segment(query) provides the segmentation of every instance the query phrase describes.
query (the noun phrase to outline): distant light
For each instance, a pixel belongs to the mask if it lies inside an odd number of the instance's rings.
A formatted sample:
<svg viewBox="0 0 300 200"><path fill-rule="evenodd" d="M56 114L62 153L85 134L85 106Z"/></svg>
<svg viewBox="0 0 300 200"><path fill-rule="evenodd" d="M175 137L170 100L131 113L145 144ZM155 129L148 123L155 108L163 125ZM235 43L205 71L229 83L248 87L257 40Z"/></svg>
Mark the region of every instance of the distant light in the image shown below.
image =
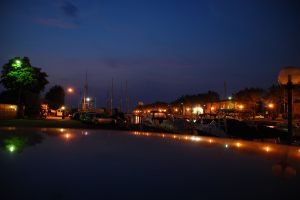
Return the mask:
<svg viewBox="0 0 300 200"><path fill-rule="evenodd" d="M232 96L230 96L229 95L228 100L232 100Z"/></svg>
<svg viewBox="0 0 300 200"><path fill-rule="evenodd" d="M215 110L215 107L211 107L211 110Z"/></svg>
<svg viewBox="0 0 300 200"><path fill-rule="evenodd" d="M74 89L73 91L73 88L68 88L68 90L67 90L69 93L73 93Z"/></svg>
<svg viewBox="0 0 300 200"><path fill-rule="evenodd" d="M209 143L212 143L212 139L209 139Z"/></svg>
<svg viewBox="0 0 300 200"><path fill-rule="evenodd" d="M244 105L239 105L239 109L244 109Z"/></svg>
<svg viewBox="0 0 300 200"><path fill-rule="evenodd" d="M198 106L196 107L194 107L192 112L194 113L192 114L203 114L204 113L204 109L202 107Z"/></svg>
<svg viewBox="0 0 300 200"><path fill-rule="evenodd" d="M10 152L14 152L16 149L14 145L10 145L9 144L8 149Z"/></svg>
<svg viewBox="0 0 300 200"><path fill-rule="evenodd" d="M265 149L266 152L269 152L270 151L270 147L268 146L266 146Z"/></svg>
<svg viewBox="0 0 300 200"><path fill-rule="evenodd" d="M201 141L201 138L193 136L192 138L191 136L191 140L194 141Z"/></svg>
<svg viewBox="0 0 300 200"><path fill-rule="evenodd" d="M63 106L60 108L63 110L65 110L65 107Z"/></svg>
<svg viewBox="0 0 300 200"><path fill-rule="evenodd" d="M228 148L230 146L227 144L225 144L225 148Z"/></svg>
<svg viewBox="0 0 300 200"><path fill-rule="evenodd" d="M274 104L273 103L269 103L268 106L269 108L273 108L274 106Z"/></svg>
<svg viewBox="0 0 300 200"><path fill-rule="evenodd" d="M21 60L17 59L16 59L12 66L19 67L23 64L22 63Z"/></svg>
<svg viewBox="0 0 300 200"><path fill-rule="evenodd" d="M90 102L88 101L92 100L88 97L86 99L86 101Z"/></svg>
<svg viewBox="0 0 300 200"><path fill-rule="evenodd" d="M238 147L242 146L241 145L241 143L237 142L236 145Z"/></svg>
<svg viewBox="0 0 300 200"><path fill-rule="evenodd" d="M68 134L65 134L65 138L69 139L70 138L70 134L66 133Z"/></svg>

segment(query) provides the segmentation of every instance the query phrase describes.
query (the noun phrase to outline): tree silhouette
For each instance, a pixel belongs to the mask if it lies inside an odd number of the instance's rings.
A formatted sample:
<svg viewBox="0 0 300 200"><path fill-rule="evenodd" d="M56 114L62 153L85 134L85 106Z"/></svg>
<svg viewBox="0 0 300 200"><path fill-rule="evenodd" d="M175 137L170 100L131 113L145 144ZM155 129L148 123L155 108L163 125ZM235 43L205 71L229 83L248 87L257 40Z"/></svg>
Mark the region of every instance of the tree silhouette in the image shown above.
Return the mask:
<svg viewBox="0 0 300 200"><path fill-rule="evenodd" d="M234 94L234 99L241 102L245 102L245 103L250 105L250 109L252 110L253 114L253 116L255 116L258 108L258 105L262 105L263 99L265 94L265 90L261 88L247 88L243 89Z"/></svg>
<svg viewBox="0 0 300 200"><path fill-rule="evenodd" d="M51 87L47 93L45 95L45 99L49 105L49 107L53 109L57 109L64 105L65 95L64 88L58 85L54 85L56 86Z"/></svg>

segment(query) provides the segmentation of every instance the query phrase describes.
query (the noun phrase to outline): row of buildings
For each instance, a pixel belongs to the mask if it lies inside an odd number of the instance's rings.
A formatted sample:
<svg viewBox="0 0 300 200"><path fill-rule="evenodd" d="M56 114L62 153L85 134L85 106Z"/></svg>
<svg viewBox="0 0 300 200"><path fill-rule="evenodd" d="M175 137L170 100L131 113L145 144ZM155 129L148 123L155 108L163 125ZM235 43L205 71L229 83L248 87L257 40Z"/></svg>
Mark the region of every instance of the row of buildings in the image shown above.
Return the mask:
<svg viewBox="0 0 300 200"><path fill-rule="evenodd" d="M227 98L229 99L209 102L194 102L192 103L184 102L172 104L164 103L160 102L152 104L144 105L141 101L139 104L133 111L133 113L138 114L145 114L153 112L164 112L168 114L172 115L176 117L182 117L187 118L196 117L200 115L210 115L223 114L230 115L244 119L249 118L261 118L284 119L286 116L287 105L283 104L282 105L278 105L272 102L245 102L237 101L231 98ZM293 111L294 117L300 118L300 101L296 100L293 104Z"/></svg>

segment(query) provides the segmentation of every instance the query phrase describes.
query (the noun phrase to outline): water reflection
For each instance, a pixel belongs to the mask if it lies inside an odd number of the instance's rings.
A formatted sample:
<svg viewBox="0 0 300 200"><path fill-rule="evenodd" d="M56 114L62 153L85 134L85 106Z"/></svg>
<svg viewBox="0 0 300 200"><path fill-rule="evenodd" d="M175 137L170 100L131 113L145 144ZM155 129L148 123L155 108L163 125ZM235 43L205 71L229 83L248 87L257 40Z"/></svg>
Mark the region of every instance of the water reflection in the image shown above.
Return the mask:
<svg viewBox="0 0 300 200"><path fill-rule="evenodd" d="M142 199L147 195L154 199L158 196L162 199L211 199L232 198L235 194L238 200L250 196L246 199L256 199L256 193L263 199L290 199L282 198L281 194L297 194L299 184L300 148L268 143L256 142L200 136L142 132L127 132L103 130L61 129L30 129L4 130L0 128L0 140L1 148L5 149L4 156L0 160L2 170L1 178L7 187L0 190L8 194L8 199L102 199L104 195L121 194L111 199ZM24 152L21 156L16 156L11 152L18 152L22 145L24 150L31 143L28 141L35 141L36 147ZM138 193L137 198L133 198L132 194ZM22 139L15 142L14 138ZM165 196L159 196L164 191ZM10 196L12 193L16 198ZM209 196L202 196L209 193ZM6 144L16 144L8 146ZM37 198L32 198L35 194ZM46 196L50 198L42 198Z"/></svg>
<svg viewBox="0 0 300 200"><path fill-rule="evenodd" d="M194 142L202 144L207 144L217 146L222 146L226 149L229 149L233 151L237 150L240 151L251 152L261 154L268 154L273 155L278 157L282 157L281 160L273 165L271 170L274 175L282 179L290 179L296 176L297 170L290 164L289 159L300 159L300 148L293 146L288 146L268 143L256 142L238 141L231 139L213 138L202 136L176 135L169 135L163 134L153 133L133 132L132 134L137 136L156 137L160 137L166 139L182 140L187 141Z"/></svg>
<svg viewBox="0 0 300 200"><path fill-rule="evenodd" d="M167 134L155 133L141 132L136 131L130 133L137 136L154 137L160 137L166 139L182 140L204 144L208 144L218 146L222 146L226 149L230 148L231 150L248 151L259 153L272 154L276 155L280 155L282 152L287 150L290 156L300 158L300 148L295 146L289 146L269 143L263 142L253 142L237 140L233 139L215 138L208 137L204 136L179 135L173 134Z"/></svg>
<svg viewBox="0 0 300 200"><path fill-rule="evenodd" d="M5 131L1 132L0 137L0 148L7 152L14 153L20 153L27 147L35 145L42 142L44 138L43 137L41 133L34 131L26 131L26 130L15 132L16 129L6 128Z"/></svg>
<svg viewBox="0 0 300 200"><path fill-rule="evenodd" d="M295 176L296 176L296 170L289 162L289 157L290 151L287 146L282 156L282 160L281 161L277 163L272 166L272 171L275 176L277 176L282 179L290 179Z"/></svg>

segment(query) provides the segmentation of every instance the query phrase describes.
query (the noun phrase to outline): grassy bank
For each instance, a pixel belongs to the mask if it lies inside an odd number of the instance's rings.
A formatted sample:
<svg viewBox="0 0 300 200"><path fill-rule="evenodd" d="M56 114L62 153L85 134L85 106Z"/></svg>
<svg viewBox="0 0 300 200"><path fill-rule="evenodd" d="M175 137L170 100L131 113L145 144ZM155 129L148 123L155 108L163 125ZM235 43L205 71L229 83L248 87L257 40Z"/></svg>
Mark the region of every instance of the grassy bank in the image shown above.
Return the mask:
<svg viewBox="0 0 300 200"><path fill-rule="evenodd" d="M125 127L121 127L109 125L99 125L85 124L79 121L67 119L53 119L49 120L49 119L45 120L27 119L14 119L10 120L0 120L0 127L26 127L47 128L63 128L94 129L100 129L121 130L135 131L156 132L160 132L158 133L165 132L171 132L165 130L153 127L149 127L131 124L131 125Z"/></svg>

